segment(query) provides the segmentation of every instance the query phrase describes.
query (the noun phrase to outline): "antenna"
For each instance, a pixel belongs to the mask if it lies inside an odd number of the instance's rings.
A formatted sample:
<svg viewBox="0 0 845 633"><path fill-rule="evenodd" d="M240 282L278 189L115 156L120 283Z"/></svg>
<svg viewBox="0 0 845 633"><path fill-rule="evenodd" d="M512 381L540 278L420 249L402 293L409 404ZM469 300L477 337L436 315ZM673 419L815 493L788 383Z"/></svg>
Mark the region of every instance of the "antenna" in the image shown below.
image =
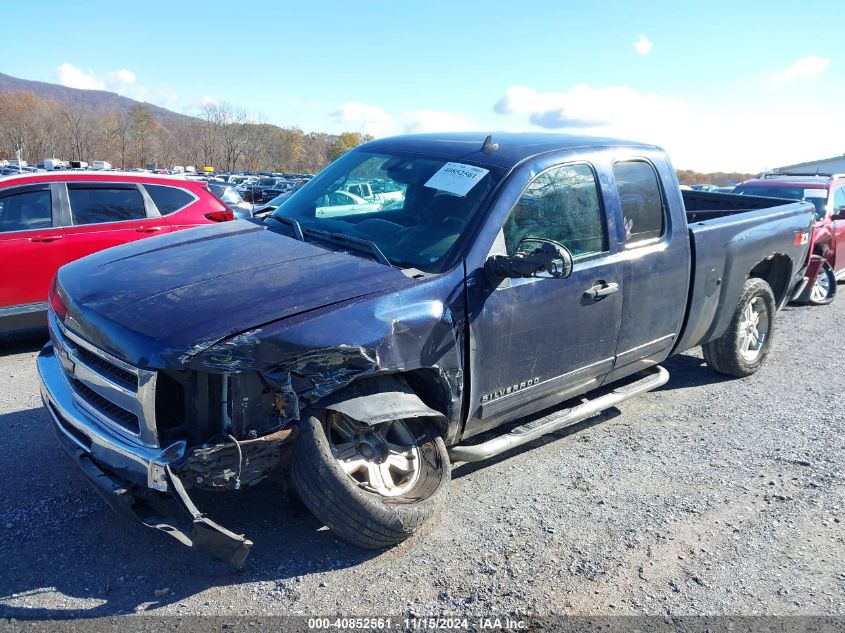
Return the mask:
<svg viewBox="0 0 845 633"><path fill-rule="evenodd" d="M485 138L481 150L483 152L489 152L496 151L499 147L498 143L494 143L492 139L492 133Z"/></svg>

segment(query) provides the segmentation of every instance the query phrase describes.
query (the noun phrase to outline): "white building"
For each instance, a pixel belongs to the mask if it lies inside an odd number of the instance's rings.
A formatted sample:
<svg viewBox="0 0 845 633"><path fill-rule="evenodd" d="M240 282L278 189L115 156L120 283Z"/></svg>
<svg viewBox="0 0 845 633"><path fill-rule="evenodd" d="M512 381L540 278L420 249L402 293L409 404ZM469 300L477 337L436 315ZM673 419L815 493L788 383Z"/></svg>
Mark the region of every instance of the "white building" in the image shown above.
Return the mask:
<svg viewBox="0 0 845 633"><path fill-rule="evenodd" d="M845 154L835 157L779 167L770 170L774 173L807 174L807 175L820 174L840 174L845 173Z"/></svg>

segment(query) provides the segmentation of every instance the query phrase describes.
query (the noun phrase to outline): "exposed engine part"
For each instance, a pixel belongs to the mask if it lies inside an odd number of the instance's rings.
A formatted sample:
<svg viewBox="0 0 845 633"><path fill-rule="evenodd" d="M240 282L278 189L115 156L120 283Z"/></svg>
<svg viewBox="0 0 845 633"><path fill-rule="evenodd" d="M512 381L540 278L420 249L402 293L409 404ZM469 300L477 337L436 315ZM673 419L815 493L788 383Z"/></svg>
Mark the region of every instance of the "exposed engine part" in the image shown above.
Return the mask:
<svg viewBox="0 0 845 633"><path fill-rule="evenodd" d="M271 434L254 439L238 441L231 437L231 441L197 447L189 452L183 461L173 465L173 468L189 487L220 491L227 490L236 490L243 486L253 486L267 477L274 468L280 464L284 447L292 440L293 429L282 429Z"/></svg>

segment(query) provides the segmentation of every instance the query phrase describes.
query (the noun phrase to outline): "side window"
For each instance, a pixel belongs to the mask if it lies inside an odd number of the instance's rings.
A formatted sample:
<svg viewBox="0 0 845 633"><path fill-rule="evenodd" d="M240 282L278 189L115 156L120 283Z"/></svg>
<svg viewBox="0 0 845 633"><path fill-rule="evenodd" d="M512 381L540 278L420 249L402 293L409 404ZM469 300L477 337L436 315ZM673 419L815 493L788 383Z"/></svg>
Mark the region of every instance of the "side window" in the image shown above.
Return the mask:
<svg viewBox="0 0 845 633"><path fill-rule="evenodd" d="M616 162L613 169L620 200L626 235L626 242L630 244L661 237L665 229L664 208L656 172L649 163L642 161Z"/></svg>
<svg viewBox="0 0 845 633"><path fill-rule="evenodd" d="M73 225L81 225L143 219L147 218L143 199L139 190L135 186L107 185L103 186L89 183L67 183Z"/></svg>
<svg viewBox="0 0 845 633"><path fill-rule="evenodd" d="M833 206L833 213L845 213L845 187L840 187L834 191Z"/></svg>
<svg viewBox="0 0 845 633"><path fill-rule="evenodd" d="M606 240L604 223L595 176L592 169L586 164L561 165L542 173L529 184L512 210L503 228L507 252L510 256L516 253L520 241L527 237L538 237L554 240L569 248L575 258L606 251Z"/></svg>
<svg viewBox="0 0 845 633"><path fill-rule="evenodd" d="M144 184L143 186L146 191L155 204L161 215L168 215L180 210L195 200L195 196L186 190L178 187L171 186Z"/></svg>
<svg viewBox="0 0 845 633"><path fill-rule="evenodd" d="M38 189L0 194L0 233L13 231L34 230L52 227L52 200L49 186Z"/></svg>

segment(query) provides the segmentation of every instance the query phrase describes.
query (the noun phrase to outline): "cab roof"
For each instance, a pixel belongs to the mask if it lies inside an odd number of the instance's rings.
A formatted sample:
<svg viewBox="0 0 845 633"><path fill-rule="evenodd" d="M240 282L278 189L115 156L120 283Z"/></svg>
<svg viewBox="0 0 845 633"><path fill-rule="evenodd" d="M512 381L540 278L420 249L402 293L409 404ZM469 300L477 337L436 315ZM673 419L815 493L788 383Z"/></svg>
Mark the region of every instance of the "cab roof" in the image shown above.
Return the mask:
<svg viewBox="0 0 845 633"><path fill-rule="evenodd" d="M482 146L489 133L481 132L421 134L390 137L371 141L358 147L369 150L393 150L432 155L457 161L464 160L509 169L530 158L547 152L584 148L619 147L640 148L646 150L660 150L656 146L618 139L588 136L544 133L524 133L492 132L492 142L499 145L495 150L482 151Z"/></svg>

